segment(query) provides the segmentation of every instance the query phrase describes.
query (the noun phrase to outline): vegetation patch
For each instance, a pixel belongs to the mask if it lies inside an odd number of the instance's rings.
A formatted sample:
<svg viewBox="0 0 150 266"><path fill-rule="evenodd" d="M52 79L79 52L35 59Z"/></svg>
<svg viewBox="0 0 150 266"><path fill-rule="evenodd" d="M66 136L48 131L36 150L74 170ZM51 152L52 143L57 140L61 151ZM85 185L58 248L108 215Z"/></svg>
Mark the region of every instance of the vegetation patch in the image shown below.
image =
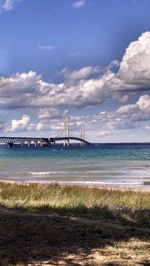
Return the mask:
<svg viewBox="0 0 150 266"><path fill-rule="evenodd" d="M81 265L149 265L150 261L149 250L150 252L150 193L129 190L105 189L76 186L61 186L56 184L48 185L40 185L36 184L26 185L8 184L0 183L0 257L1 265Z"/></svg>

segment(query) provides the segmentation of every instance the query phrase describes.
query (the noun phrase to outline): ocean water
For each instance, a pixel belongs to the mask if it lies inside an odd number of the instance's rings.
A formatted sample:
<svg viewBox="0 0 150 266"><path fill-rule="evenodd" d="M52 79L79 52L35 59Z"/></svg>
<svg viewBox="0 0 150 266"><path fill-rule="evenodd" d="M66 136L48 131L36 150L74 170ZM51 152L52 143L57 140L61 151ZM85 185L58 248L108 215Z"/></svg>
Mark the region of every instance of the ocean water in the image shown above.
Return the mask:
<svg viewBox="0 0 150 266"><path fill-rule="evenodd" d="M2 145L0 147L0 180L9 180L13 181L46 183L55 182L59 183L80 184L100 186L125 187L133 188L150 189L150 144L98 144L95 146L80 147L76 145L71 147L55 146L47 148L35 147L25 147L15 146L12 148Z"/></svg>

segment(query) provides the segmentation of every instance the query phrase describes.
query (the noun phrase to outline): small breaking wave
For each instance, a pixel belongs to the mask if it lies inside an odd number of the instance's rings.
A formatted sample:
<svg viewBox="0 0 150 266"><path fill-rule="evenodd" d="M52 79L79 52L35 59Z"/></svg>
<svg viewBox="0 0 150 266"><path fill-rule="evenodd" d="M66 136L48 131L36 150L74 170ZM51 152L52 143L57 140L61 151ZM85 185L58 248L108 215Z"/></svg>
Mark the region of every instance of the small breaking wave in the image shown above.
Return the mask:
<svg viewBox="0 0 150 266"><path fill-rule="evenodd" d="M47 176L51 174L51 172L28 172L28 174L36 176Z"/></svg>

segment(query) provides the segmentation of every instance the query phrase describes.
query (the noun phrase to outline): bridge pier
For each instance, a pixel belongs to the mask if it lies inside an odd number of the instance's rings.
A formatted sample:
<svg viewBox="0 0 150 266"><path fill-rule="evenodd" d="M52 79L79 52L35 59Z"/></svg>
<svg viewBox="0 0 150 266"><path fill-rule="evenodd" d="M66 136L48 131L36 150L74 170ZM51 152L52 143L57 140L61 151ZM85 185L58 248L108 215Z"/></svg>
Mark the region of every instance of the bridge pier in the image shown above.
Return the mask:
<svg viewBox="0 0 150 266"><path fill-rule="evenodd" d="M53 143L55 146L55 139L54 138L50 138L49 141L50 147Z"/></svg>
<svg viewBox="0 0 150 266"><path fill-rule="evenodd" d="M38 141L34 141L35 148L36 146L37 148Z"/></svg>
<svg viewBox="0 0 150 266"><path fill-rule="evenodd" d="M64 140L63 146L70 146L69 139L68 140Z"/></svg>
<svg viewBox="0 0 150 266"><path fill-rule="evenodd" d="M80 143L80 146L85 146L85 144L82 140Z"/></svg>
<svg viewBox="0 0 150 266"><path fill-rule="evenodd" d="M48 141L48 146L51 146L52 144L50 138ZM55 144L55 143L54 142L54 144Z"/></svg>
<svg viewBox="0 0 150 266"><path fill-rule="evenodd" d="M25 143L26 142L22 141L20 143L21 147L23 147Z"/></svg>
<svg viewBox="0 0 150 266"><path fill-rule="evenodd" d="M70 146L70 144L69 137L65 137L64 140L63 146Z"/></svg>
<svg viewBox="0 0 150 266"><path fill-rule="evenodd" d="M46 137L44 140L43 138L40 142L41 147L49 147L49 141Z"/></svg>
<svg viewBox="0 0 150 266"><path fill-rule="evenodd" d="M26 142L28 143L28 147L30 147L31 143L31 141Z"/></svg>
<svg viewBox="0 0 150 266"><path fill-rule="evenodd" d="M7 144L9 148L12 148L14 144L13 142L8 142Z"/></svg>

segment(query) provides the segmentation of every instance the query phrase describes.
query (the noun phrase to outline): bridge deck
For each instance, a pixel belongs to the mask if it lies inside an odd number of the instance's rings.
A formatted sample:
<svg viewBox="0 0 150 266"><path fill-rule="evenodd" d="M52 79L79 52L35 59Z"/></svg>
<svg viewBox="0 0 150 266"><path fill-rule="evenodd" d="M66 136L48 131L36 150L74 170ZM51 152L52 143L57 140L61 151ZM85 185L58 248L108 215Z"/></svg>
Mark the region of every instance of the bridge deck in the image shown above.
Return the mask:
<svg viewBox="0 0 150 266"><path fill-rule="evenodd" d="M40 137L41 138L35 137L0 137L0 143L7 144L17 144L32 143L30 142L37 143L44 143L48 145L52 144L50 143L55 143L59 141L67 141L69 142L71 140L78 141L87 145L90 145L91 143L83 139L76 137L52 137L48 138L42 137L44 138Z"/></svg>

